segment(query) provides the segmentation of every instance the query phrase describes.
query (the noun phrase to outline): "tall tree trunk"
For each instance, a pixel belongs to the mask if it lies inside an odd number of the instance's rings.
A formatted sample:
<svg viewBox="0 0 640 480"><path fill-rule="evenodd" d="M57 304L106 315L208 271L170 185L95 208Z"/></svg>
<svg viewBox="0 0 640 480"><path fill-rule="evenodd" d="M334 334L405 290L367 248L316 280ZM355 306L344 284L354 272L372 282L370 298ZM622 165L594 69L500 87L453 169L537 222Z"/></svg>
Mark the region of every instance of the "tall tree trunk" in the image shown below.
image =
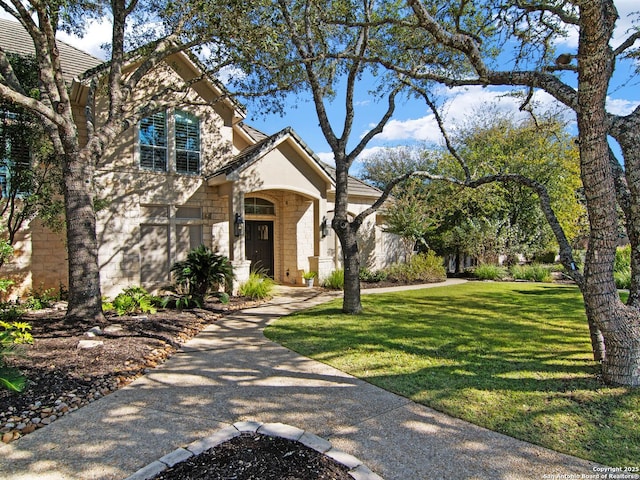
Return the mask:
<svg viewBox="0 0 640 480"><path fill-rule="evenodd" d="M627 235L631 246L631 280L630 293L627 305L640 309L640 116L635 114L628 117L611 129L615 138L620 146L625 160L625 168L624 172L619 164L613 165L615 177L617 181L616 186L618 190L618 201L625 215ZM611 158L612 162L617 162L616 158Z"/></svg>
<svg viewBox="0 0 640 480"><path fill-rule="evenodd" d="M360 271L360 257L357 236L360 223L353 221L349 222L348 203L348 163L345 158L336 156L336 198L334 218L332 222L332 226L338 236L342 249L344 273L343 313L357 314L362 311L359 275Z"/></svg>
<svg viewBox="0 0 640 480"><path fill-rule="evenodd" d="M360 256L357 239L357 229L354 224L346 221L337 222L336 231L341 243L343 253L344 279L343 313L356 314L362 312L359 272L360 274Z"/></svg>
<svg viewBox="0 0 640 480"><path fill-rule="evenodd" d="M640 314L635 308L626 307L620 300L613 277L613 270L617 240L616 193L609 157L609 150L607 140L608 121L605 109L605 102L613 65L613 55L608 44L617 14L611 1L594 2L590 0L584 0L581 4L581 25L578 57L579 67L578 110L577 115L580 143L580 157L582 177L589 216L590 232L582 290L588 318L602 333L607 353L602 364L604 380L609 383L640 386Z"/></svg>
<svg viewBox="0 0 640 480"><path fill-rule="evenodd" d="M72 153L67 154L63 164L67 238L69 279L69 297L68 308L66 317L68 321L80 321L94 323L98 323L104 319L102 308L100 276L98 261L98 251L96 233L96 218L93 206L93 188L94 170L92 161L83 155L76 149L71 149Z"/></svg>

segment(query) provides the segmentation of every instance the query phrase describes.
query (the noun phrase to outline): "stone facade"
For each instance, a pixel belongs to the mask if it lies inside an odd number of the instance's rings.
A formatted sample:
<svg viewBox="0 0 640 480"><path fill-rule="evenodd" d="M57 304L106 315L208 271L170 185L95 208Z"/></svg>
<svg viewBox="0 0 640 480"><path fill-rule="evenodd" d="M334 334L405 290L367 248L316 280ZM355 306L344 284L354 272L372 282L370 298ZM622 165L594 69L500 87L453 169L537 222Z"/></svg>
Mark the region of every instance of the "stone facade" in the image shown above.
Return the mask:
<svg viewBox="0 0 640 480"><path fill-rule="evenodd" d="M205 81L198 82L176 101L175 87L199 75L197 68L185 55L175 55L143 81L127 107L131 112L152 104L156 111L166 111L168 138L175 138L175 112L186 112L199 120L200 171L182 174L177 169L176 143L167 144L168 166L164 172L141 167L140 126L131 126L107 149L95 171L96 198L103 207L97 213L97 233L103 294L111 298L128 286L141 285L151 291L159 291L170 282L170 265L183 258L191 248L203 244L229 257L235 267L236 283L242 282L249 274L252 252L247 251L245 233L237 234L238 222L263 222L271 228L272 275L277 282L301 285L303 271L316 271L321 279L342 264L334 233L323 236L320 226L324 217L331 221L333 181L329 172L294 132L288 129L270 137L243 125L244 112L230 101L223 99L219 86ZM20 278L21 292L41 286L58 288L67 281L66 252L63 237L48 231L35 221L18 242L17 255L11 266L14 274ZM363 252L369 266L382 266L392 260L389 235L383 232L374 214L363 225ZM379 193L374 189L360 188L369 195L354 196L352 211L354 215L371 205ZM85 85L73 84L80 104L74 106L80 130L85 136L82 100L86 99ZM245 202L258 198L272 205L270 212L256 212L245 209ZM104 99L98 99L98 105L105 105Z"/></svg>

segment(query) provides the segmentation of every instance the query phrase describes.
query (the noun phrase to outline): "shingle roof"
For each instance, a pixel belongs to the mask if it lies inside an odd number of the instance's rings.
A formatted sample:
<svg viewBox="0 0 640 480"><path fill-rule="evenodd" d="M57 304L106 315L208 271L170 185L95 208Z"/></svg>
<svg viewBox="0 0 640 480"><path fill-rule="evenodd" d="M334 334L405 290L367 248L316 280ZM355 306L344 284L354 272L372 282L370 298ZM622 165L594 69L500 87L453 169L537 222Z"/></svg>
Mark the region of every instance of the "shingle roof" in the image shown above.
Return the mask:
<svg viewBox="0 0 640 480"><path fill-rule="evenodd" d="M242 122L238 125L255 141L261 141L268 137L268 135L252 126L245 123L246 122Z"/></svg>
<svg viewBox="0 0 640 480"><path fill-rule="evenodd" d="M57 43L62 65L65 80L69 85L74 78L77 77L86 71L95 67L103 63L103 61L72 46L58 40ZM32 39L22 25L16 21L0 19L0 45L5 52L23 55L35 55L35 51Z"/></svg>
<svg viewBox="0 0 640 480"><path fill-rule="evenodd" d="M348 178L348 189L349 195L373 197L379 197L382 193L382 191L354 177L350 176ZM335 183L337 175L335 167L322 162L322 166Z"/></svg>

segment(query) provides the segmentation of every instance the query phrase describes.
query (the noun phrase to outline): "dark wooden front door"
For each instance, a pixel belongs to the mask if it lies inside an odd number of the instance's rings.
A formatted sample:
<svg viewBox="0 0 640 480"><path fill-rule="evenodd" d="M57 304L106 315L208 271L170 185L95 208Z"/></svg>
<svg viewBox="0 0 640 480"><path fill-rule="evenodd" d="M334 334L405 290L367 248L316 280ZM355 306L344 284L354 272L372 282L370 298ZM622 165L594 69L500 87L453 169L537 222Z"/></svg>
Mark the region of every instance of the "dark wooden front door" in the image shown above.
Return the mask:
<svg viewBox="0 0 640 480"><path fill-rule="evenodd" d="M273 252L274 248L273 235L273 221L255 221L247 220L245 226L245 250L246 258L252 262L252 269L263 271L269 276L273 278L274 272Z"/></svg>

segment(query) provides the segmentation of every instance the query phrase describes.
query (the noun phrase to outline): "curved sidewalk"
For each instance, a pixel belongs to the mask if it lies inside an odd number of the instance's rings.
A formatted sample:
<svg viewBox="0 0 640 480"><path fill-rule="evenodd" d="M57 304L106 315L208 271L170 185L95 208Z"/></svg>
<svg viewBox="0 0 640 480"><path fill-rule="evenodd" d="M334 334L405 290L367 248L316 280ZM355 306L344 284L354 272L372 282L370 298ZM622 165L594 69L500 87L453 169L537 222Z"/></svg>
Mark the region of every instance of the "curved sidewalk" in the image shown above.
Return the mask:
<svg viewBox="0 0 640 480"><path fill-rule="evenodd" d="M329 440L335 447L360 459L372 470L387 480L587 478L597 465L522 442L450 417L373 386L328 366L301 356L265 338L262 333L264 327L282 315L326 301L336 296L305 288L288 288L270 304L232 314L210 325L164 364L126 387L0 449L0 478L11 480L38 479L122 479L177 448L213 434L238 422L282 423L294 426ZM444 288L455 282L433 285Z"/></svg>

